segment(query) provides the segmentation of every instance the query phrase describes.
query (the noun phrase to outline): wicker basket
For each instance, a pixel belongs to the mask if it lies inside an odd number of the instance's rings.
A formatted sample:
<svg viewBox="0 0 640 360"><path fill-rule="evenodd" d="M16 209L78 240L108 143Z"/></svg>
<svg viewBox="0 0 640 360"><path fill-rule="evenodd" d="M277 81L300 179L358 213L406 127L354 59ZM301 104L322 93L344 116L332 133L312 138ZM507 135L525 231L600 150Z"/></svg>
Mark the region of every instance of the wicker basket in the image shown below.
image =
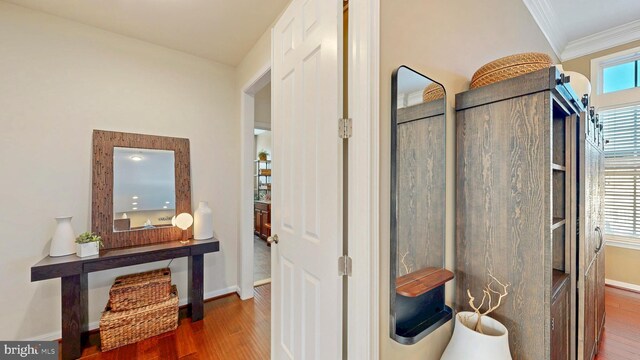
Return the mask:
<svg viewBox="0 0 640 360"><path fill-rule="evenodd" d="M114 312L108 304L100 320L100 329L101 347L102 351L106 351L129 344L176 329L178 325L178 299L177 288L173 285L169 299L158 303L131 310Z"/></svg>
<svg viewBox="0 0 640 360"><path fill-rule="evenodd" d="M428 102L444 98L445 97L445 93L443 88L440 84L433 83L425 87L425 88L423 92L423 102Z"/></svg>
<svg viewBox="0 0 640 360"><path fill-rule="evenodd" d="M523 53L504 57L491 62L483 66L474 73L471 81L470 88L472 89L515 77L552 66L552 60L548 55L541 53Z"/></svg>
<svg viewBox="0 0 640 360"><path fill-rule="evenodd" d="M114 284L110 290L110 297L109 301L112 312L125 311L164 301L170 297L171 291L171 272L169 268L165 268L147 272L117 277Z"/></svg>

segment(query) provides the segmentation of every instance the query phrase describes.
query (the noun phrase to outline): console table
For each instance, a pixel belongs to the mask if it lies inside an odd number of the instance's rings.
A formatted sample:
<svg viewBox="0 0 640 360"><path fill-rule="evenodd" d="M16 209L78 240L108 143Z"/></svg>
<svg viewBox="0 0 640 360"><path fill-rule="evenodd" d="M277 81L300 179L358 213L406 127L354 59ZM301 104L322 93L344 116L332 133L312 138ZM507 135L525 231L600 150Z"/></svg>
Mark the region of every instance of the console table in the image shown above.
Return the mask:
<svg viewBox="0 0 640 360"><path fill-rule="evenodd" d="M191 240L186 244L182 244L178 241L117 249L102 250L99 255L83 258L72 255L57 257L46 257L31 268L31 282L56 278L61 278L62 354L62 359L76 359L81 357L83 337L88 330L88 273L122 267L176 258L188 257L188 299L192 321L200 321L203 317L203 306L204 254L219 251L219 241L213 238L206 240Z"/></svg>

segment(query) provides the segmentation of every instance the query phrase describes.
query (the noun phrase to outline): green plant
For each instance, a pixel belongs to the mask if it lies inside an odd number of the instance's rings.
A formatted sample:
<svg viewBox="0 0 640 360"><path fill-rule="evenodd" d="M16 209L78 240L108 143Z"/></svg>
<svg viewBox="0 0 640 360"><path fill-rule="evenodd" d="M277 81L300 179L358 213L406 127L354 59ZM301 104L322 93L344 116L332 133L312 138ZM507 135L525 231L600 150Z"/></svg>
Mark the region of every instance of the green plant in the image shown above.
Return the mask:
<svg viewBox="0 0 640 360"><path fill-rule="evenodd" d="M261 159L266 159L268 155L269 157L269 152L265 151L267 150L262 149L258 154L258 157Z"/></svg>
<svg viewBox="0 0 640 360"><path fill-rule="evenodd" d="M104 245L101 237L91 232L87 232L80 234L76 239L76 243L81 244L89 243L93 242L97 242L99 243L99 247L104 247Z"/></svg>

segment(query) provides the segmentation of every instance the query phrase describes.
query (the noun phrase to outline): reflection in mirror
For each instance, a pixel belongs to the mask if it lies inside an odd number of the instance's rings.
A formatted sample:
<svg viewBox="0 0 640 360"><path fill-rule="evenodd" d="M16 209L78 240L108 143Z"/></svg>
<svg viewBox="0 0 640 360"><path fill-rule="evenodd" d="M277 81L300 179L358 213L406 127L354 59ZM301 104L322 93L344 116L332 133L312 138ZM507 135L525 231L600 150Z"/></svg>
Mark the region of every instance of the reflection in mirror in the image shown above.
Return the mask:
<svg viewBox="0 0 640 360"><path fill-rule="evenodd" d="M453 278L453 273L444 269L445 247L445 227L446 149L445 145L446 131L446 105L445 90L443 86L425 76L402 65L397 69L392 78L391 176L391 297L390 301L391 319L391 337L400 343L413 344L450 319L452 312L444 303L444 284Z"/></svg>
<svg viewBox="0 0 640 360"><path fill-rule="evenodd" d="M113 190L114 232L123 231L149 229L172 226L171 221L176 214L175 207L175 156L174 151L115 147L113 154Z"/></svg>
<svg viewBox="0 0 640 360"><path fill-rule="evenodd" d="M445 186L445 108L444 87L425 76L402 66L397 73L397 124L396 169L397 191L397 278L419 271L426 274L444 267Z"/></svg>

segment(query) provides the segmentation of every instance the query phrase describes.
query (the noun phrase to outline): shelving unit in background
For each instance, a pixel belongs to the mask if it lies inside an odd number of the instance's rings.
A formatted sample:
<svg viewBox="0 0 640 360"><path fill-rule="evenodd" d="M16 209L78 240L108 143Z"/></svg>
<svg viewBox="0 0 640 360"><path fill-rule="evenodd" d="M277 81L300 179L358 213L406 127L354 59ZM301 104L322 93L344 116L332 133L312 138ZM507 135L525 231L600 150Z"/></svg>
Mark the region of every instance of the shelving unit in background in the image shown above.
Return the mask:
<svg viewBox="0 0 640 360"><path fill-rule="evenodd" d="M265 200L270 201L271 193L271 160L255 160L254 189L254 200Z"/></svg>

